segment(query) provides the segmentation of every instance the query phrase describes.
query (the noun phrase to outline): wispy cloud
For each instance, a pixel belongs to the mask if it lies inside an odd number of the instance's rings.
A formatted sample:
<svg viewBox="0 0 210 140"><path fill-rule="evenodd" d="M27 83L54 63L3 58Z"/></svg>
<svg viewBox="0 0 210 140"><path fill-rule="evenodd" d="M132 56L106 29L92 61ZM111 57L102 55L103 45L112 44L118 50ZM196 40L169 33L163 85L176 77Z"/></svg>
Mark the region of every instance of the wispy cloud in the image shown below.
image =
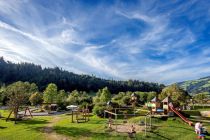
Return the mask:
<svg viewBox="0 0 210 140"><path fill-rule="evenodd" d="M60 1L56 3L44 1L40 2L27 0L22 1L10 0L6 1L0 0L0 55L11 61L18 62L31 62L49 67L56 66L63 68L76 73L93 74L104 78L127 79L135 79L159 82L168 83L206 76L210 74L207 70L210 66L209 61L209 51L208 47L210 44L207 40L209 33L208 23L210 18L209 10L206 4L195 1L184 2L180 1L163 3L156 1L140 2L129 2L117 1L113 3L105 2L98 2L91 4L81 1Z"/></svg>

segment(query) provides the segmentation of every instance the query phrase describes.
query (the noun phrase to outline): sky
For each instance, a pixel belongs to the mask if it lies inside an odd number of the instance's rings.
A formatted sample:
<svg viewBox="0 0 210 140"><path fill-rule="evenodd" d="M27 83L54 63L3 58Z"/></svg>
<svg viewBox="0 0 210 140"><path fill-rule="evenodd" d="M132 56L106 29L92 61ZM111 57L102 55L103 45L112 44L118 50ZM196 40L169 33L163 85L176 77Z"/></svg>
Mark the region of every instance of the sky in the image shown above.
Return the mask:
<svg viewBox="0 0 210 140"><path fill-rule="evenodd" d="M210 0L158 0L160 1L151 0L78 0L0 0L0 55L5 59L16 63L25 62L30 62L41 65L44 67L58 67L79 74L88 74L107 79L124 80L131 79L168 84L181 81L199 78L210 75Z"/></svg>

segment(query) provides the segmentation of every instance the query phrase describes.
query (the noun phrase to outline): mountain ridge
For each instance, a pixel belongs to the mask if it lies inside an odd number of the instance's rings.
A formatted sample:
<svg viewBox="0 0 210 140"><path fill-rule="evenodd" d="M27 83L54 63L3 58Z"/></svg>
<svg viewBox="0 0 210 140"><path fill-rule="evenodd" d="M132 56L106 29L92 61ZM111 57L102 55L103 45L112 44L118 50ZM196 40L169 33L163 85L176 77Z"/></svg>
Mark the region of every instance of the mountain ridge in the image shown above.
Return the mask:
<svg viewBox="0 0 210 140"><path fill-rule="evenodd" d="M9 61L5 61L3 57L0 57L0 84L5 84L7 85L17 81L28 81L28 82L37 84L40 90L44 90L49 83L55 83L58 87L58 89L63 89L67 91L71 91L76 89L82 91L92 91L96 92L100 89L105 88L103 87L108 87L111 92L114 93L129 91L140 91L147 92L154 91L159 93L165 86L162 84L157 83L147 82L136 80L119 81L115 80L110 80L99 78L94 76L86 75L81 75L61 69L57 67L53 68L43 68L39 65L36 65L32 63L22 63L16 64Z"/></svg>
<svg viewBox="0 0 210 140"><path fill-rule="evenodd" d="M203 77L193 80L188 80L181 82L175 83L178 85L188 92L188 93L192 95L200 93L205 93L203 92L210 94L210 76L205 76L207 77Z"/></svg>

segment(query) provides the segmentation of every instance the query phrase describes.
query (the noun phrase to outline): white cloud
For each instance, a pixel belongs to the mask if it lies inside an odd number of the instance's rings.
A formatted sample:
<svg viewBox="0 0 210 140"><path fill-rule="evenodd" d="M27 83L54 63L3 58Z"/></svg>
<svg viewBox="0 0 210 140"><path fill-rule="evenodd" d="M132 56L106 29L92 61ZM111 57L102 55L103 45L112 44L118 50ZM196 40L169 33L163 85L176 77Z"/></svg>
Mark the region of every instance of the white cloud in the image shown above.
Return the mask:
<svg viewBox="0 0 210 140"><path fill-rule="evenodd" d="M180 13L174 13L178 10L170 9L167 12L159 13L155 3L152 2L148 4L145 2L130 8L120 6L121 1L114 5L107 7L102 4L86 11L81 9L82 6L77 5L67 10L59 9L57 12L51 9L30 1L0 1L0 55L11 61L20 62L24 61L31 62L45 66L58 66L73 72L78 73L92 74L103 77L122 79L137 79L149 81L154 81L167 83L199 77L200 75L207 74L209 66L205 65L209 60L208 56L209 52L207 48L205 52L201 50L201 54L191 54L188 50L193 43L197 41L197 36L186 26L172 26L173 22L172 15L180 16L181 12L185 12L186 7L189 8L189 3L183 6L178 7ZM139 33L134 38L128 26L132 26L136 22L142 23L142 28L139 29ZM164 57L159 60L158 57Z"/></svg>

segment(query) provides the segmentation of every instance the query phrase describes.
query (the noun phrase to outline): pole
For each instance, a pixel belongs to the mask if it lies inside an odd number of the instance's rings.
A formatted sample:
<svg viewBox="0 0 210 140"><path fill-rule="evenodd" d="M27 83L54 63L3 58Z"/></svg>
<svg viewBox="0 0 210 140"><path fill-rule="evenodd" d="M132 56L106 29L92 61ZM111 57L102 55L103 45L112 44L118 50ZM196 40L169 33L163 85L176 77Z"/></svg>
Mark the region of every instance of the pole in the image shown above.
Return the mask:
<svg viewBox="0 0 210 140"><path fill-rule="evenodd" d="M104 109L104 118L105 120L106 111Z"/></svg>
<svg viewBox="0 0 210 140"><path fill-rule="evenodd" d="M151 125L152 127L151 122L152 124L151 119L151 115L150 118L150 131L151 129Z"/></svg>
<svg viewBox="0 0 210 140"><path fill-rule="evenodd" d="M146 131L147 128L147 121L146 123L147 119L147 116L145 116L145 137L147 134L146 135L147 129Z"/></svg>
<svg viewBox="0 0 210 140"><path fill-rule="evenodd" d="M74 111L72 109L72 121L71 121L73 124L73 113Z"/></svg>

